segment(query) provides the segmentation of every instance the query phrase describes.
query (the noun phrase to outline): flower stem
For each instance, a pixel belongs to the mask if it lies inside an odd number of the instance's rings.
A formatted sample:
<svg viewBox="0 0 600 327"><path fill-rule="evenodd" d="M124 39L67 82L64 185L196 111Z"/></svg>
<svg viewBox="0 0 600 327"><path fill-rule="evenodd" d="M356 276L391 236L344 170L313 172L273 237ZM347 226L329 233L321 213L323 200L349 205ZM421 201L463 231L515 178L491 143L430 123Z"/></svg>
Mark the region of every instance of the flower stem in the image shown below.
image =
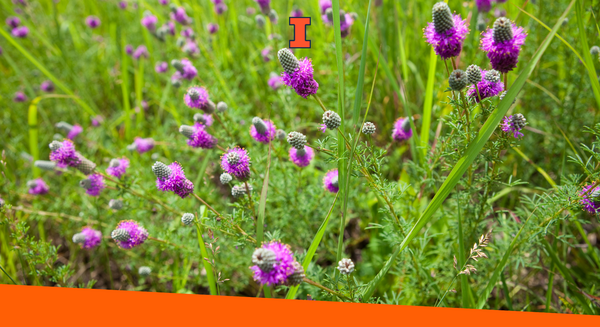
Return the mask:
<svg viewBox="0 0 600 327"><path fill-rule="evenodd" d="M201 261L202 261L205 269L211 295L218 295L217 290L214 273L211 265L208 261L208 253L205 246L202 236L202 232L199 224L196 220L195 224L197 232L198 241L200 248L202 257Z"/></svg>
<svg viewBox="0 0 600 327"><path fill-rule="evenodd" d="M332 290L320 284L305 277L303 280L305 282L309 284L325 291L340 298L349 302L356 302L351 299L345 296L338 292Z"/></svg>

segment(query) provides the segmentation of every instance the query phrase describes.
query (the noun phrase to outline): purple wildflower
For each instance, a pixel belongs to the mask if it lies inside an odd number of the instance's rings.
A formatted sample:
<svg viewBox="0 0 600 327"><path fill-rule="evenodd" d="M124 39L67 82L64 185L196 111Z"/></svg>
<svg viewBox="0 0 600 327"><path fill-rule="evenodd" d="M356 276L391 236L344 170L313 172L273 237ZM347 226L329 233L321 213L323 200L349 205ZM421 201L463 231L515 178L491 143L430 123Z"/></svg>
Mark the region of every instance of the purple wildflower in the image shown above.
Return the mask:
<svg viewBox="0 0 600 327"><path fill-rule="evenodd" d="M501 125L502 131L509 133L513 133L513 137L516 138L522 137L525 135L519 131L526 126L526 121L525 117L521 114L516 114L509 116L505 117Z"/></svg>
<svg viewBox="0 0 600 327"><path fill-rule="evenodd" d="M270 46L266 46L261 52L261 54L263 58L264 62L269 62L271 59L271 53L272 47Z"/></svg>
<svg viewBox="0 0 600 327"><path fill-rule="evenodd" d="M189 28L185 28L187 29L183 29L180 34L182 36L185 38L194 38L195 34L194 35L193 29Z"/></svg>
<svg viewBox="0 0 600 327"><path fill-rule="evenodd" d="M218 31L219 27L218 24L214 23L209 23L207 26L207 28L210 34L214 34Z"/></svg>
<svg viewBox="0 0 600 327"><path fill-rule="evenodd" d="M6 19L6 24L11 28L15 28L19 26L21 22L19 18L17 17L11 16Z"/></svg>
<svg viewBox="0 0 600 327"><path fill-rule="evenodd" d="M269 120L263 120L257 117L252 120L252 124L250 128L250 135L257 141L264 144L268 144L275 138L276 130L276 126Z"/></svg>
<svg viewBox="0 0 600 327"><path fill-rule="evenodd" d="M333 169L329 171L328 171L324 177L323 181L325 189L330 192L332 193L336 193L339 191L338 176L338 169Z"/></svg>
<svg viewBox="0 0 600 327"><path fill-rule="evenodd" d="M126 172L126 170L129 166L129 160L125 157L123 157L119 159L112 159L110 162L109 166L106 170L106 172L110 175L120 179Z"/></svg>
<svg viewBox="0 0 600 327"><path fill-rule="evenodd" d="M132 220L126 220L119 223L116 228L111 234L112 238L117 242L118 246L124 249L130 249L136 246L143 244L148 237L148 233L146 229L141 226L136 222Z"/></svg>
<svg viewBox="0 0 600 327"><path fill-rule="evenodd" d="M345 13L341 10L340 17L340 25L341 37L346 37L350 34L350 29L354 22L354 18L351 14Z"/></svg>
<svg viewBox="0 0 600 327"><path fill-rule="evenodd" d="M92 120L92 126L97 127L104 121L103 117L99 115L96 115Z"/></svg>
<svg viewBox="0 0 600 327"><path fill-rule="evenodd" d="M195 55L200 53L200 50L197 44L192 40L188 40L184 45L182 48L182 51L191 56L191 55Z"/></svg>
<svg viewBox="0 0 600 327"><path fill-rule="evenodd" d="M184 102L189 108L198 109L205 109L208 104L209 98L208 92L205 87L199 86L194 86L189 88L187 92L184 95Z"/></svg>
<svg viewBox="0 0 600 327"><path fill-rule="evenodd" d="M155 71L158 73L163 73L167 71L168 67L168 63L163 61L164 62L157 62L155 66Z"/></svg>
<svg viewBox="0 0 600 327"><path fill-rule="evenodd" d="M264 285L270 286L280 284L284 284L288 278L295 270L293 265L295 261L290 246L276 241L271 241L273 242L263 244L261 248L257 250L253 256L253 263L257 263L255 265L249 268L254 272L254 280ZM267 270L264 265L265 260L260 256L267 252L263 250L268 250L268 253L272 256L274 252L274 258L272 268L269 264ZM263 266L263 270L259 266L259 265Z"/></svg>
<svg viewBox="0 0 600 327"><path fill-rule="evenodd" d="M197 70L190 61L186 59L182 59L181 62L183 66L182 78L189 80L190 80L194 79L197 75Z"/></svg>
<svg viewBox="0 0 600 327"><path fill-rule="evenodd" d="M50 144L51 152L49 156L50 160L57 162L59 164L66 166L74 167L80 164L82 160L75 150L75 147L72 141L66 139L61 142L55 141Z"/></svg>
<svg viewBox="0 0 600 327"><path fill-rule="evenodd" d="M100 25L100 20L98 17L94 16L88 16L85 20L86 25L91 28L94 29Z"/></svg>
<svg viewBox="0 0 600 327"><path fill-rule="evenodd" d="M187 144L192 147L196 148L209 149L213 148L217 143L217 139L206 131L206 126L200 122L196 122L193 127L184 125L180 127L180 132L184 135L189 138Z"/></svg>
<svg viewBox="0 0 600 327"><path fill-rule="evenodd" d="M250 158L244 148L236 147L228 150L221 158L221 166L224 171L232 175L241 180L245 180L249 177L250 173Z"/></svg>
<svg viewBox="0 0 600 327"><path fill-rule="evenodd" d="M433 6L433 12L434 22L430 22L424 30L424 34L428 43L432 45L436 53L444 60L453 57L458 56L462 50L463 42L469 30L466 25L466 20L462 20L460 15L452 15L447 5L442 1Z"/></svg>
<svg viewBox="0 0 600 327"><path fill-rule="evenodd" d="M291 147L289 151L289 155L290 159L293 163L299 167L305 167L309 165L311 161L314 157L314 151L311 147L305 146L304 147L304 151L299 150L294 147Z"/></svg>
<svg viewBox="0 0 600 327"><path fill-rule="evenodd" d="M133 53L133 58L137 60L141 58L142 56L146 58L148 58L149 54L147 49L145 45L139 45Z"/></svg>
<svg viewBox="0 0 600 327"><path fill-rule="evenodd" d="M82 248L87 249L91 249L97 246L101 243L102 237L102 233L99 231L88 227L84 227L81 232L73 236L73 240L80 244Z"/></svg>
<svg viewBox="0 0 600 327"><path fill-rule="evenodd" d="M219 15L223 14L228 8L226 4L221 2L222 3L219 3L215 4L214 9L215 13Z"/></svg>
<svg viewBox="0 0 600 327"><path fill-rule="evenodd" d="M145 138L135 137L134 141L135 149L136 150L141 154L149 151L154 148L155 142L152 138Z"/></svg>
<svg viewBox="0 0 600 327"><path fill-rule="evenodd" d="M518 58L521 48L524 43L527 36L522 27L518 27L507 18L501 17L496 20L493 30L488 28L483 34L481 41L481 49L486 52L493 68L503 73L507 73L515 68L518 62Z"/></svg>
<svg viewBox="0 0 600 327"><path fill-rule="evenodd" d="M479 95L478 97L477 90L473 85L469 86L469 90L467 92L467 96L473 99L477 102L479 102L479 97L483 100L483 99L491 97L496 96L501 93L504 89L504 84L500 81L500 77L498 73L491 70L490 71L482 70L481 72L482 80L476 84L479 91Z"/></svg>
<svg viewBox="0 0 600 327"><path fill-rule="evenodd" d="M214 120L211 114L204 114L198 113L194 115L194 121L202 124L207 127L212 126Z"/></svg>
<svg viewBox="0 0 600 327"><path fill-rule="evenodd" d="M158 162L152 167L157 179L156 184L158 189L162 191L172 191L183 199L193 192L194 188L193 183L186 178L183 169L179 163L175 162L168 166L167 166L162 163Z"/></svg>
<svg viewBox="0 0 600 327"><path fill-rule="evenodd" d="M476 0L475 2L477 6L479 12L489 12L491 8L492 2L492 0Z"/></svg>
<svg viewBox="0 0 600 327"><path fill-rule="evenodd" d="M304 58L300 61L292 54L290 50L283 48L278 53L279 60L285 70L282 74L284 84L293 88L297 94L304 98L306 98L311 95L316 94L319 86L313 77L313 67L310 59Z"/></svg>
<svg viewBox="0 0 600 327"><path fill-rule="evenodd" d="M175 24L171 21L170 21L163 25L168 33L169 34L173 36L176 34Z"/></svg>
<svg viewBox="0 0 600 327"><path fill-rule="evenodd" d="M183 7L179 7L175 9L175 11L170 13L170 16L172 20L174 20L183 25L188 25L191 21Z"/></svg>
<svg viewBox="0 0 600 327"><path fill-rule="evenodd" d="M102 175L98 174L93 174L89 176L87 180L82 181L81 185L86 188L86 194L90 195L91 196L98 196L102 190L106 187L104 182L104 178Z"/></svg>
<svg viewBox="0 0 600 327"><path fill-rule="evenodd" d="M271 0L255 0L259 6L263 14L268 15L270 11L270 4Z"/></svg>
<svg viewBox="0 0 600 327"><path fill-rule="evenodd" d="M15 102L23 102L27 101L27 97L23 92L19 91L15 93L13 100Z"/></svg>
<svg viewBox="0 0 600 327"><path fill-rule="evenodd" d="M67 135L67 138L71 140L72 140L80 134L83 130L84 129L80 126L81 125L75 124L70 130Z"/></svg>
<svg viewBox="0 0 600 327"><path fill-rule="evenodd" d="M331 0L319 0L319 4L321 12L321 14L325 14L325 13L328 8L332 8L332 4Z"/></svg>
<svg viewBox="0 0 600 327"><path fill-rule="evenodd" d="M54 91L54 84L50 81L45 81L41 83L40 88L43 91L48 93Z"/></svg>
<svg viewBox="0 0 600 327"><path fill-rule="evenodd" d="M600 213L600 186L595 187L592 191L589 191L593 185L588 185L583 187L583 190L578 194L583 198L580 202L584 207L585 210L592 214Z"/></svg>
<svg viewBox="0 0 600 327"><path fill-rule="evenodd" d="M272 73L268 81L268 85L274 90L276 90L282 86L283 85L283 81L282 77L276 74Z"/></svg>
<svg viewBox="0 0 600 327"><path fill-rule="evenodd" d="M27 26L20 26L15 28L11 30L12 35L18 38L24 38L28 36L29 30Z"/></svg>
<svg viewBox="0 0 600 327"><path fill-rule="evenodd" d="M37 178L39 179L32 180L27 183L27 185L29 188L28 193L34 195L40 195L47 194L49 190L49 188L42 178Z"/></svg>
<svg viewBox="0 0 600 327"><path fill-rule="evenodd" d="M290 17L302 17L303 15L303 11L300 9L295 9L290 13Z"/></svg>
<svg viewBox="0 0 600 327"><path fill-rule="evenodd" d="M126 9L127 7L127 2L125 1L120 1L118 5L120 9Z"/></svg>
<svg viewBox="0 0 600 327"><path fill-rule="evenodd" d="M147 29L151 32L154 32L156 29L156 25L158 21L157 17L153 15L146 15L148 16L144 16L141 20L141 24Z"/></svg>
<svg viewBox="0 0 600 327"><path fill-rule="evenodd" d="M406 140L408 140L413 134L412 128L411 127L409 118L399 118L395 121L394 126L394 128L392 132L392 136L393 140L400 142Z"/></svg>
<svg viewBox="0 0 600 327"><path fill-rule="evenodd" d="M126 45L125 49L126 53L126 54L131 55L133 54L133 47L130 45Z"/></svg>
<svg viewBox="0 0 600 327"><path fill-rule="evenodd" d="M168 4L170 2L167 0L159 0L159 4L163 5L164 6Z"/></svg>

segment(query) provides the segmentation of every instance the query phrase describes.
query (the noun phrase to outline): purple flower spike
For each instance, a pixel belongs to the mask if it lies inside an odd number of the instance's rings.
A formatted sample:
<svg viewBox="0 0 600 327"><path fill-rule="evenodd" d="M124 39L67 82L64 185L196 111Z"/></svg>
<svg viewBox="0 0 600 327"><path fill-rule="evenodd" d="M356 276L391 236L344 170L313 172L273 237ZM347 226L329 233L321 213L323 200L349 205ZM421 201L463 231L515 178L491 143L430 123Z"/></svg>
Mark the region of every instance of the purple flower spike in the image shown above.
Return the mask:
<svg viewBox="0 0 600 327"><path fill-rule="evenodd" d="M214 148L218 141L217 139L206 131L206 127L203 123L197 122L193 127L185 125L181 126L179 130L182 134L189 138L187 144L195 148L209 149Z"/></svg>
<svg viewBox="0 0 600 327"><path fill-rule="evenodd" d="M88 16L85 21L86 25L91 28L93 29L97 28L100 24L100 20L98 17L94 16Z"/></svg>
<svg viewBox="0 0 600 327"><path fill-rule="evenodd" d="M276 74L271 74L269 80L268 79L268 84L273 90L277 90L278 89L283 85L283 81L282 77Z"/></svg>
<svg viewBox="0 0 600 327"><path fill-rule="evenodd" d="M436 53L444 60L449 58L458 56L462 50L463 42L469 30L466 24L466 20L462 20L460 15L452 15L449 7L443 2L439 2L433 6L433 22L430 22L424 30L424 34L429 44L433 46Z"/></svg>
<svg viewBox="0 0 600 327"><path fill-rule="evenodd" d="M412 128L411 127L409 118L399 118L395 121L394 126L394 128L392 132L392 136L393 140L400 142L406 140L408 140L413 134Z"/></svg>
<svg viewBox="0 0 600 327"><path fill-rule="evenodd" d="M104 120L102 116L98 115L92 119L92 126L97 127L101 125L101 124Z"/></svg>
<svg viewBox="0 0 600 327"><path fill-rule="evenodd" d="M165 26L168 33L169 34L173 36L176 34L175 24L172 22L170 21L163 25L164 26Z"/></svg>
<svg viewBox="0 0 600 327"><path fill-rule="evenodd" d="M499 73L493 70L487 71L482 69L481 74L481 81L477 83L477 87L479 91L479 95L478 95L475 87L471 85L466 95L473 99L477 102L479 102L479 96L483 100L483 99L499 95L504 89L504 84L500 81L500 77Z"/></svg>
<svg viewBox="0 0 600 327"><path fill-rule="evenodd" d="M128 220L124 221L121 221L117 226L115 230L111 233L111 237L117 242L118 246L124 249L130 249L137 246L143 244L148 237L148 233L146 229L141 226L136 222L132 220Z"/></svg>
<svg viewBox="0 0 600 327"><path fill-rule="evenodd" d="M51 152L49 157L51 161L52 160L65 167L67 166L74 167L80 164L82 160L77 154L73 142L69 140L64 140L63 142L53 141L50 145Z"/></svg>
<svg viewBox="0 0 600 327"><path fill-rule="evenodd" d="M486 52L493 68L499 72L506 73L516 68L521 48L524 43L527 36L522 27L518 27L507 18L501 17L496 20L493 29L488 29L482 34L481 45L481 49Z"/></svg>
<svg viewBox="0 0 600 327"><path fill-rule="evenodd" d="M525 117L521 114L516 114L509 116L505 117L501 125L503 131L508 133L512 133L514 138L524 137L524 134L520 132L526 125L526 121Z"/></svg>
<svg viewBox="0 0 600 327"><path fill-rule="evenodd" d="M259 6L263 14L268 15L270 11L271 10L270 5L271 0L255 0Z"/></svg>
<svg viewBox="0 0 600 327"><path fill-rule="evenodd" d="M163 61L164 62L157 62L155 66L155 71L158 73L163 73L167 71L168 67L168 63Z"/></svg>
<svg viewBox="0 0 600 327"><path fill-rule="evenodd" d="M164 6L168 4L170 2L167 0L159 0L159 4L163 5Z"/></svg>
<svg viewBox="0 0 600 327"><path fill-rule="evenodd" d="M305 167L309 165L311 161L314 157L314 151L311 147L305 146L304 151L296 149L295 147L291 147L289 151L289 155L290 159L293 163L299 167Z"/></svg>
<svg viewBox="0 0 600 327"><path fill-rule="evenodd" d="M476 0L475 2L477 6L479 12L489 12L491 9L492 4L492 0Z"/></svg>
<svg viewBox="0 0 600 327"><path fill-rule="evenodd" d="M183 199L193 192L194 188L193 183L186 178L183 169L179 163L175 162L168 166L167 166L160 162L156 162L152 168L157 178L156 184L158 189L162 191L172 191Z"/></svg>
<svg viewBox="0 0 600 327"><path fill-rule="evenodd" d="M197 70L188 59L183 59L180 61L181 65L181 69L176 72L173 76L173 77L177 79L182 78L189 80L193 80L197 75Z"/></svg>
<svg viewBox="0 0 600 327"><path fill-rule="evenodd" d="M140 154L143 153L147 152L154 148L155 142L152 138L144 138L136 137L134 140L133 146L129 148L132 148L140 153Z"/></svg>
<svg viewBox="0 0 600 327"><path fill-rule="evenodd" d="M127 8L127 2L125 1L120 1L118 5L120 9L124 9L123 10Z"/></svg>
<svg viewBox="0 0 600 327"><path fill-rule="evenodd" d="M55 88L54 89L54 84L50 81L45 81L41 83L40 88L43 91L48 93L53 92Z"/></svg>
<svg viewBox="0 0 600 327"><path fill-rule="evenodd" d="M133 53L133 58L137 60L141 58L142 56L146 58L148 58L149 54L147 49L145 45L139 45Z"/></svg>
<svg viewBox="0 0 600 327"><path fill-rule="evenodd" d="M130 45L126 45L125 49L126 53L126 54L131 55L133 54L133 47Z"/></svg>
<svg viewBox="0 0 600 327"><path fill-rule="evenodd" d="M147 29L152 32L154 32L156 29L156 25L158 21L157 17L153 15L146 15L148 16L144 16L141 20L141 24Z"/></svg>
<svg viewBox="0 0 600 327"><path fill-rule="evenodd" d="M197 86L192 86L194 87L190 87L184 96L184 102L189 108L198 109L205 109L208 104L209 98L208 92L207 92L206 88Z"/></svg>
<svg viewBox="0 0 600 327"><path fill-rule="evenodd" d="M293 273L295 269L293 264L295 262L292 251L290 249L289 245L284 244L277 241L273 241L269 243L263 244L261 248L256 250L253 256L253 262L255 265L249 268L254 272L254 280L268 286L283 284L287 281L288 277Z"/></svg>
<svg viewBox="0 0 600 327"><path fill-rule="evenodd" d="M106 186L104 182L104 178L102 175L98 174L92 174L85 180L80 181L80 185L86 189L86 194L90 195L91 196L98 196L100 193Z"/></svg>
<svg viewBox="0 0 600 327"><path fill-rule="evenodd" d="M183 7L179 7L175 9L175 11L170 13L170 17L173 21L174 20L183 25L188 25L191 21Z"/></svg>
<svg viewBox="0 0 600 327"><path fill-rule="evenodd" d="M351 14L345 13L341 10L340 17L340 23L341 37L346 37L350 34L350 29L354 22L354 18Z"/></svg>
<svg viewBox="0 0 600 327"><path fill-rule="evenodd" d="M224 171L234 176L240 180L245 180L249 178L250 174L250 158L245 149L237 147L229 150L221 157L221 166Z"/></svg>
<svg viewBox="0 0 600 327"><path fill-rule="evenodd" d="M115 177L120 179L126 172L126 171L129 166L129 160L125 157L118 159L112 159L109 164L109 166L106 170L108 174Z"/></svg>
<svg viewBox="0 0 600 327"><path fill-rule="evenodd" d="M15 28L11 30L12 35L18 38L24 38L28 36L29 30L27 26L20 26Z"/></svg>
<svg viewBox="0 0 600 327"><path fill-rule="evenodd" d="M262 57L264 62L269 62L271 59L271 55L272 47L270 46L266 46L261 52Z"/></svg>
<svg viewBox="0 0 600 327"><path fill-rule="evenodd" d="M68 132L67 138L71 140L72 140L80 134L83 130L83 129L80 125L76 124L74 124L72 129Z"/></svg>
<svg viewBox="0 0 600 327"><path fill-rule="evenodd" d="M19 18L17 17L11 16L6 19L6 24L11 28L15 28L19 26L21 22Z"/></svg>
<svg viewBox="0 0 600 327"><path fill-rule="evenodd" d="M325 13L328 8L332 8L332 4L331 0L319 0L319 4L321 12L321 14L325 14Z"/></svg>
<svg viewBox="0 0 600 327"><path fill-rule="evenodd" d="M215 4L214 9L215 13L219 15L223 14L228 8L226 4L221 2L222 3L219 3Z"/></svg>
<svg viewBox="0 0 600 327"><path fill-rule="evenodd" d="M100 231L92 229L93 228L85 227L80 233L73 235L73 241L76 243L80 243L81 247L85 249L91 249L97 246L101 243L102 238L102 234Z"/></svg>
<svg viewBox="0 0 600 327"><path fill-rule="evenodd" d="M300 9L294 9L296 10L292 10L291 14L290 12L290 17L302 17L303 15L303 11Z"/></svg>
<svg viewBox="0 0 600 327"><path fill-rule="evenodd" d="M338 169L332 169L325 175L323 180L324 186L324 188L328 191L332 193L336 193L339 191L338 176Z"/></svg>
<svg viewBox="0 0 600 327"><path fill-rule="evenodd" d="M23 102L27 101L27 97L23 92L19 91L15 93L13 100L15 102Z"/></svg>
<svg viewBox="0 0 600 327"><path fill-rule="evenodd" d="M594 185L588 185L583 187L583 190L578 194L583 197L580 203L584 206L584 210L585 210L592 214L596 214L600 213L600 186L595 187L592 191L588 192L592 187Z"/></svg>
<svg viewBox="0 0 600 327"><path fill-rule="evenodd" d="M207 26L207 28L210 34L214 34L218 31L219 27L218 24L214 23L209 23Z"/></svg>
<svg viewBox="0 0 600 327"><path fill-rule="evenodd" d="M47 194L49 190L49 189L48 185L44 182L42 178L37 178L39 179L32 180L27 183L27 185L29 188L28 193L34 195L40 195Z"/></svg>
<svg viewBox="0 0 600 327"><path fill-rule="evenodd" d="M278 56L279 60L284 70L282 74L284 84L293 88L297 94L304 98L317 93L319 85L313 78L313 67L310 59L305 58L299 61L288 48L284 48L278 51Z"/></svg>
<svg viewBox="0 0 600 327"><path fill-rule="evenodd" d="M276 126L269 120L263 120L258 117L253 117L252 124L250 128L250 135L257 141L264 144L268 144L275 138L276 130Z"/></svg>

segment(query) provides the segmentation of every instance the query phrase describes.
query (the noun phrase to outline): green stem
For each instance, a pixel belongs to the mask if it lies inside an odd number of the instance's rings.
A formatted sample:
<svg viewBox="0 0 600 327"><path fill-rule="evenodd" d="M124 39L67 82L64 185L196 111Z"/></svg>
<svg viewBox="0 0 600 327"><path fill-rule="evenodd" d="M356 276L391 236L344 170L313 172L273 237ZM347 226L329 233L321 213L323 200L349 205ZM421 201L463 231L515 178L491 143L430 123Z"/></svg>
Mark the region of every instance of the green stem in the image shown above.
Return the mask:
<svg viewBox="0 0 600 327"><path fill-rule="evenodd" d="M215 278L212 266L208 261L208 255L202 236L202 231L199 223L195 222L197 233L198 241L200 248L202 257L201 261L202 261L205 269L207 278L209 285L211 295L218 295L217 290Z"/></svg>

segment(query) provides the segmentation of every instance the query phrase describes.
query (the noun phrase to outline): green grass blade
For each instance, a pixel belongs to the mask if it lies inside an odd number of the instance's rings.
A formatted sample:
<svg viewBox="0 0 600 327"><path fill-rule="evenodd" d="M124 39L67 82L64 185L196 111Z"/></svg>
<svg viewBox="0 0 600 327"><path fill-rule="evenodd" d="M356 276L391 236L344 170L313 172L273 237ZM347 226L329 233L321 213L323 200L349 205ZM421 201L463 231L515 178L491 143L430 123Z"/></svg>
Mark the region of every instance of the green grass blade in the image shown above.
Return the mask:
<svg viewBox="0 0 600 327"><path fill-rule="evenodd" d="M125 120L125 134L127 142L132 140L131 119L131 108L129 95L128 82L129 77L128 66L128 56L125 50L126 44L125 36L121 32L121 86L123 101L123 107L125 111L126 116Z"/></svg>
<svg viewBox="0 0 600 327"><path fill-rule="evenodd" d="M371 4L371 0L369 0L369 4L366 17L364 33L360 64L358 74L358 78L356 90L355 95L353 113L352 117L353 119L353 124L356 128L360 114L360 109L362 100L364 80L364 75L366 63L368 44L369 27L369 23Z"/></svg>
<svg viewBox="0 0 600 327"><path fill-rule="evenodd" d="M477 136L471 143L466 151L464 156L459 160L442 185L419 219L412 228L400 245L398 245L384 266L371 282L367 286L364 292L363 301L369 299L373 294L378 284L387 273L396 257L401 251L407 247L409 243L429 221L445 200L483 148L485 144L501 121L519 92L531 74L573 5L576 0L572 0L571 3L542 43L527 65L520 74L496 109L490 116L482 127Z"/></svg>
<svg viewBox="0 0 600 327"><path fill-rule="evenodd" d="M462 225L462 219L461 215L460 204L457 197L458 223L458 235L459 241L458 266L462 268L465 264L467 259L466 254L467 251L465 246ZM470 286L468 282L468 277L465 273L460 275L461 287L461 292L462 308L472 308L473 305L471 295L471 291Z"/></svg>
<svg viewBox="0 0 600 327"><path fill-rule="evenodd" d="M576 11L577 20L579 32L579 37L581 44L588 74L591 82L594 95L597 103L596 114L600 111L600 83L597 76L589 49L589 45L583 19L584 7L583 0L577 0Z"/></svg>
<svg viewBox="0 0 600 327"><path fill-rule="evenodd" d="M198 241L200 247L202 258L200 259L202 262L206 271L206 274L209 285L211 295L217 295L217 288L214 273L211 264L203 258L209 259L208 253L204 242L202 236L202 231L199 223L197 221L195 224L196 226ZM207 211L205 206L201 206L200 211L200 219L204 218Z"/></svg>
<svg viewBox="0 0 600 327"><path fill-rule="evenodd" d="M435 79L435 75L437 63L437 56L433 47L431 49L429 63L429 70L427 80L426 90L423 109L423 113L421 129L421 144L423 153L422 156L425 157L426 155L430 129L432 112L433 98Z"/></svg>
<svg viewBox="0 0 600 327"><path fill-rule="evenodd" d="M269 149L268 154L267 165L265 175L261 192L261 195L259 203L259 208L257 222L257 232L256 239L259 246L262 244L263 240L265 213L269 182L269 176L271 161L271 151L272 147L269 143Z"/></svg>
<svg viewBox="0 0 600 327"><path fill-rule="evenodd" d="M42 98L41 97L37 97L32 100L30 105L28 109L28 115L29 143L30 153L33 158L34 162L39 159L38 136L39 133L37 117L37 105ZM40 177L41 173L39 168L32 164L33 176L36 178Z"/></svg>
<svg viewBox="0 0 600 327"><path fill-rule="evenodd" d="M337 200L339 195L339 191L336 195L332 204L325 219L322 223L313 239L302 264L305 271L307 270L310 263L322 239ZM294 299L297 292L299 286L294 286L289 289L286 299Z"/></svg>
<svg viewBox="0 0 600 327"><path fill-rule="evenodd" d="M75 97L73 92L64 84L57 78L52 74L25 49L8 34L4 29L0 29L0 34L20 52L26 58L35 66L61 90L69 95L73 96L75 101L90 115L95 116L96 112L82 100L77 97Z"/></svg>

